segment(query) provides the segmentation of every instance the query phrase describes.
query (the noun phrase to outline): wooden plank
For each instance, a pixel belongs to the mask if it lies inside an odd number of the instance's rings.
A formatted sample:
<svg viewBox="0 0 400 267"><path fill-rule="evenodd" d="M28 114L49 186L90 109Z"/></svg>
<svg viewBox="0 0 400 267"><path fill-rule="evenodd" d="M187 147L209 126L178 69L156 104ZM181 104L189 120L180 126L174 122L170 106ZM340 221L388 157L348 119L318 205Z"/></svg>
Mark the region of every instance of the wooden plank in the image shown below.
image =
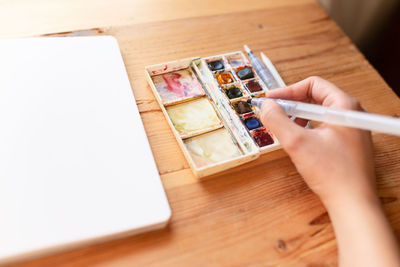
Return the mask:
<svg viewBox="0 0 400 267"><path fill-rule="evenodd" d="M279 0L249 0L245 1L241 0L220 1L202 0L144 0L116 0L112 1L104 0L61 0L57 1L45 0L32 1L28 0L4 0L0 2L0 23L8 27L0 27L0 37L18 37L35 35L56 32L61 32L103 27L138 24L187 18L201 16L227 14L237 12L293 5L300 5L315 2L315 0L287 0L283 1Z"/></svg>
<svg viewBox="0 0 400 267"><path fill-rule="evenodd" d="M206 56L226 52L240 50L245 43L258 52L264 51L276 65L284 80L289 84L312 75L318 75L330 80L361 101L367 110L391 115L400 114L400 104L398 98L343 33L327 16L317 4L298 5L214 16L201 17L101 29L101 34L111 34L118 39L141 114L173 212L171 223L166 229L74 250L32 261L26 264L32 266L94 265L111 266L131 265L140 266L191 266L252 265L275 266L337 266L336 244L329 219L324 208L318 199L308 188L285 153L278 151L263 156L255 161L199 182L193 177L171 132L144 78L144 66L192 56ZM396 233L400 238L400 165L400 143L397 137L375 134L373 138L379 191L385 210Z"/></svg>

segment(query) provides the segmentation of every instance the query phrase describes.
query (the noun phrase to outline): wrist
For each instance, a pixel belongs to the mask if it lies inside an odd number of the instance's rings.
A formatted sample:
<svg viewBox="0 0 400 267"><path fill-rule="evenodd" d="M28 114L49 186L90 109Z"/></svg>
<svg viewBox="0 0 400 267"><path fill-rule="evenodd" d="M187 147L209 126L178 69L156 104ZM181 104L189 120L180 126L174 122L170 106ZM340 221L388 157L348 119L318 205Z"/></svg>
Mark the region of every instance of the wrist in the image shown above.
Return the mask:
<svg viewBox="0 0 400 267"><path fill-rule="evenodd" d="M375 193L364 193L362 194L352 194L342 195L329 199L324 202L329 213L338 244L340 263L341 266L398 266L399 258L397 244L389 223L386 218L380 203L379 199Z"/></svg>
<svg viewBox="0 0 400 267"><path fill-rule="evenodd" d="M369 190L360 191L354 190L348 192L344 191L338 194L333 195L322 198L321 199L326 208L330 214L343 213L341 212L347 213L351 210L368 209L377 209L375 208L381 209L380 201L375 190Z"/></svg>
<svg viewBox="0 0 400 267"><path fill-rule="evenodd" d="M339 206L356 205L375 205L380 203L377 192L375 182L376 180L374 172L359 172L353 171L351 175L347 176L337 174L325 177L326 183L319 185L318 190L315 190L328 210L333 209Z"/></svg>

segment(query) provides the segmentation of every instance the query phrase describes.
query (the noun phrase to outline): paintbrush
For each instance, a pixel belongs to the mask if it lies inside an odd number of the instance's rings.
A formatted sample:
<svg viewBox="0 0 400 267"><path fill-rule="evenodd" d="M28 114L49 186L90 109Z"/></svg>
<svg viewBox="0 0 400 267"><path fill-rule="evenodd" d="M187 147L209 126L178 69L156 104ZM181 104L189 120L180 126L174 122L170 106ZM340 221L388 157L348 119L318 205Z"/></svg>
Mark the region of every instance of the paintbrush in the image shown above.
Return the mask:
<svg viewBox="0 0 400 267"><path fill-rule="evenodd" d="M265 59L268 59L264 62L270 66L265 66L262 62L250 49L247 45L244 45L244 48L249 57L250 62L260 78L268 88L269 89L273 89L281 87L285 86L284 85L283 81L281 79L277 73L276 69L273 66L270 60L264 55L263 55ZM279 77L277 81L276 77ZM275 72L274 74L272 73Z"/></svg>
<svg viewBox="0 0 400 267"><path fill-rule="evenodd" d="M278 99L272 99L281 106L287 115L305 119L328 123L355 128L380 132L400 136L400 119L387 116L358 111L337 109L330 108L318 105L294 101ZM262 104L267 98L252 98L247 100L248 103L261 109Z"/></svg>

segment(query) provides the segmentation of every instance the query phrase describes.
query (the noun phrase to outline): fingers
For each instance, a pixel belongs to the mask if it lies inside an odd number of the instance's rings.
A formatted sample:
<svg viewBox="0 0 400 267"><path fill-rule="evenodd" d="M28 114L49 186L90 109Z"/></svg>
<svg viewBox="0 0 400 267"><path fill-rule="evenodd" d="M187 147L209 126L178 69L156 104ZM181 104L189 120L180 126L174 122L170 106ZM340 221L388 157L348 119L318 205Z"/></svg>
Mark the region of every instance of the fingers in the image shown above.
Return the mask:
<svg viewBox="0 0 400 267"><path fill-rule="evenodd" d="M261 110L260 118L265 127L275 135L283 147L290 152L292 149L305 134L306 130L292 121L286 114L280 106L273 100L267 99L263 104Z"/></svg>
<svg viewBox="0 0 400 267"><path fill-rule="evenodd" d="M299 101L310 102L315 102L321 105L328 95L332 94L336 94L342 91L331 83L319 77L312 76L285 88L278 89L268 92L267 96L274 98L281 98Z"/></svg>
<svg viewBox="0 0 400 267"><path fill-rule="evenodd" d="M353 109L358 110L361 108L357 100L356 100L345 93L332 83L319 77L313 76L284 88L275 89L268 92L265 96L272 98L277 98L286 99L304 102L313 103L336 108L349 109Z"/></svg>

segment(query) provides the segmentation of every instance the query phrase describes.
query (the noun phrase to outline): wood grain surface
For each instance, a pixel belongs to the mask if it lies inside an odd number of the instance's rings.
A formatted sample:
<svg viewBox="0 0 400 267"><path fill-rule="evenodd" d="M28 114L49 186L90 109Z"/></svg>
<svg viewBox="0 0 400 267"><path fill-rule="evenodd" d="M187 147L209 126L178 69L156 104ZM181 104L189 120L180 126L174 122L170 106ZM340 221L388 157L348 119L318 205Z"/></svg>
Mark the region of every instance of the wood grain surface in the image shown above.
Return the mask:
<svg viewBox="0 0 400 267"><path fill-rule="evenodd" d="M14 37L85 29L102 27L137 24L212 15L228 14L233 12L275 8L291 5L301 5L305 3L311 3L316 0L235 0L223 1L201 0L92 0L59 0L55 1L49 0L0 0L0 22L3 27L0 27L0 37Z"/></svg>
<svg viewBox="0 0 400 267"><path fill-rule="evenodd" d="M24 263L20 266L83 266L88 265L111 266L337 266L337 247L329 217L319 200L307 187L284 151L275 151L245 165L199 181L194 178L144 77L144 66L194 56L208 56L242 49L243 44L247 44L256 52L264 52L272 61L286 83L290 84L312 75L318 75L335 83L345 91L360 100L364 108L372 112L396 116L400 114L400 102L398 98L363 56L315 1L303 1L271 1L271 7L267 3L252 10L234 11L222 14L200 13L196 16L119 26L103 27L84 31L59 34L47 34L47 36L91 35L114 35L118 40L140 112L173 213L171 222L166 229L73 250ZM400 143L398 138L381 134L373 135L379 191L385 211L398 237L400 236L400 163Z"/></svg>

